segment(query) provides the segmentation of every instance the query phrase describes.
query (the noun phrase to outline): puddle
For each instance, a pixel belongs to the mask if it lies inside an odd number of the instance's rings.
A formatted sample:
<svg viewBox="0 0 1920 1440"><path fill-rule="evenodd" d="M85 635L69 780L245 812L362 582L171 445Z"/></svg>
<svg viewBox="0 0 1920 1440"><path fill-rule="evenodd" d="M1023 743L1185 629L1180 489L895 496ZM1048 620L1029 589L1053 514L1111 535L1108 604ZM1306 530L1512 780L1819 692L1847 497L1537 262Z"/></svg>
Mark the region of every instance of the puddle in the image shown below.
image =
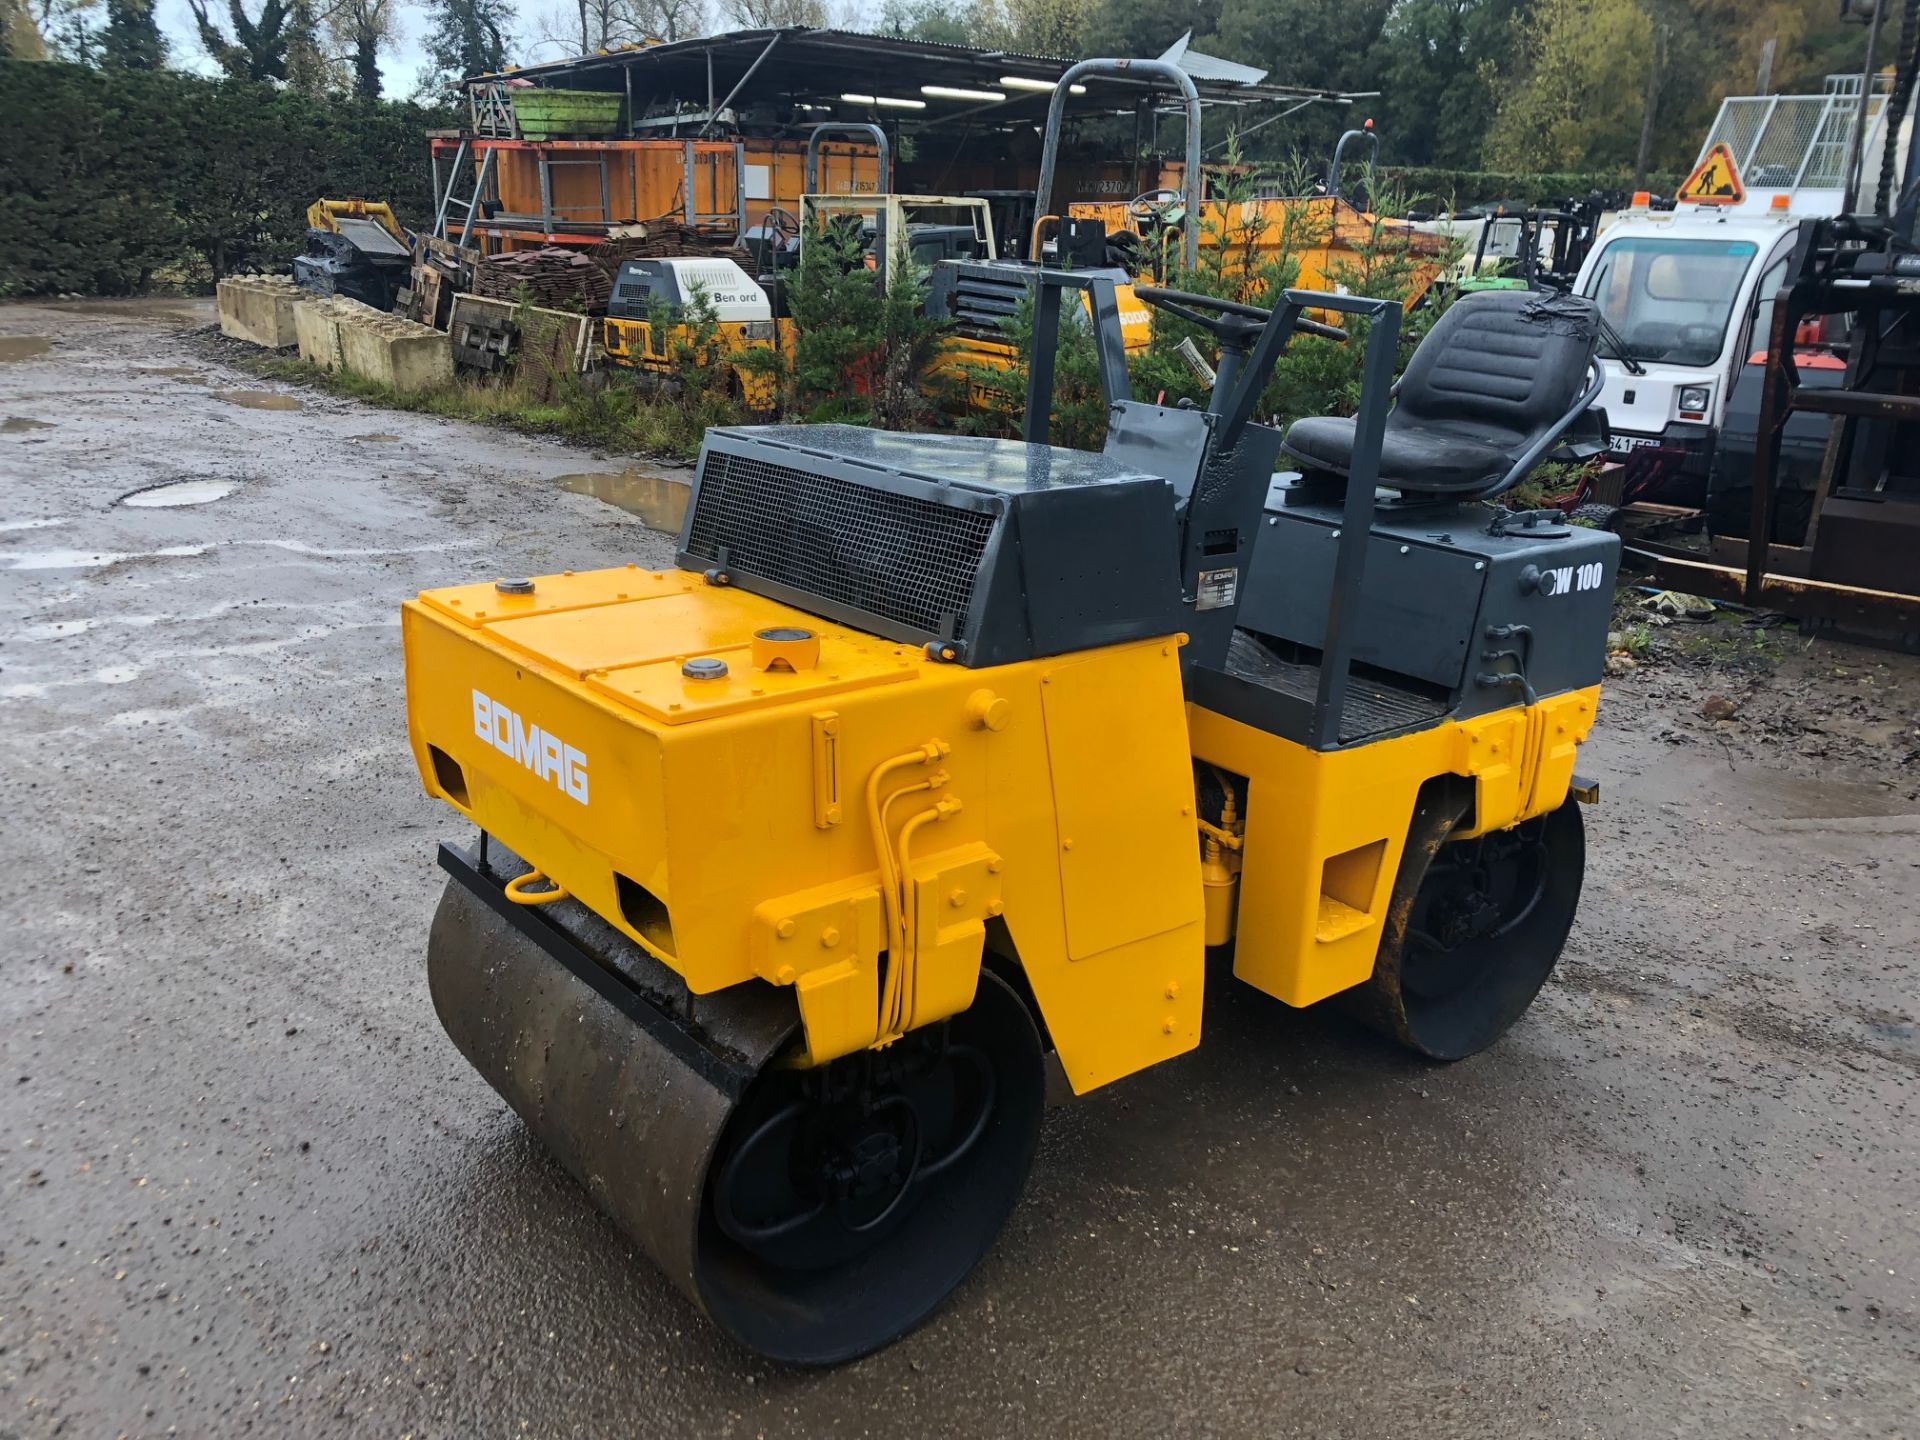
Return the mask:
<svg viewBox="0 0 1920 1440"><path fill-rule="evenodd" d="M691 491L689 484L653 473L630 468L621 472L581 472L556 477L556 483L563 491L591 496L635 515L651 528L675 533L681 529Z"/></svg>
<svg viewBox="0 0 1920 1440"><path fill-rule="evenodd" d="M367 433L346 437L350 442L359 443L399 443L403 437L396 434L378 433Z"/></svg>
<svg viewBox="0 0 1920 1440"><path fill-rule="evenodd" d="M54 427L53 423L27 417L8 416L4 421L0 421L0 434L15 434Z"/></svg>
<svg viewBox="0 0 1920 1440"><path fill-rule="evenodd" d="M135 508L170 508L202 505L227 497L241 488L243 482L230 479L197 479L158 484L133 491L121 497L116 503Z"/></svg>
<svg viewBox="0 0 1920 1440"><path fill-rule="evenodd" d="M1773 823L1777 829L1815 831L1853 826L1872 830L1876 823L1910 817L1910 806L1898 795L1878 786L1823 777L1815 779L1774 772L1766 774L1762 786L1768 807L1781 813Z"/></svg>
<svg viewBox="0 0 1920 1440"><path fill-rule="evenodd" d="M48 353L52 347L51 338L43 336L0 336L0 362L23 360Z"/></svg>
<svg viewBox="0 0 1920 1440"><path fill-rule="evenodd" d="M216 397L246 408L271 411L292 411L302 409L302 401L295 396L264 390L221 390L213 392Z"/></svg>
<svg viewBox="0 0 1920 1440"><path fill-rule="evenodd" d="M192 366L163 366L161 367L135 367L133 373L183 379L202 384L210 383L204 373Z"/></svg>
<svg viewBox="0 0 1920 1440"><path fill-rule="evenodd" d="M48 308L74 313L101 315L119 315L142 319L162 320L178 325L204 325L217 318L216 303L213 297L149 297L107 300L91 298L51 303Z"/></svg>
<svg viewBox="0 0 1920 1440"><path fill-rule="evenodd" d="M204 556L217 548L213 544L170 546L143 552L117 552L74 549L0 552L0 570L28 571L101 568L140 560ZM317 559L352 559L440 553L473 547L481 541L465 539L402 547L374 548L322 548L295 539L263 539L220 542L219 548L266 548ZM398 625L397 610L380 624Z"/></svg>
<svg viewBox="0 0 1920 1440"><path fill-rule="evenodd" d="M4 522L0 522L0 533L8 533L20 531L48 528L70 523L70 517L50 517L45 518Z"/></svg>
<svg viewBox="0 0 1920 1440"><path fill-rule="evenodd" d="M84 634L94 629L99 622L89 617L39 623L25 627L21 632L24 638L32 640L59 639Z"/></svg>
<svg viewBox="0 0 1920 1440"><path fill-rule="evenodd" d="M195 557L205 554L208 546L190 545L165 548L147 552L122 553L80 550L55 550L16 552L0 554L0 569L27 571L100 568L132 561L157 558Z"/></svg>

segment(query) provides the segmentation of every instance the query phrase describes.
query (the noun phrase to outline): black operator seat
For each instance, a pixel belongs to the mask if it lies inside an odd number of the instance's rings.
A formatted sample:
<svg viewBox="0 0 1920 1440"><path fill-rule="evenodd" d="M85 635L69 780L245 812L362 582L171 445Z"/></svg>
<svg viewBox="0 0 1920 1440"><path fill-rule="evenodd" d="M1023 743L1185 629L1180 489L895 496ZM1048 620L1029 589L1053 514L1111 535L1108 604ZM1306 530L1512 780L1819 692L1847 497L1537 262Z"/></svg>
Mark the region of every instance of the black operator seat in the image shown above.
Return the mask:
<svg viewBox="0 0 1920 1440"><path fill-rule="evenodd" d="M1395 391L1396 403L1386 419L1378 482L1403 492L1454 496L1496 494L1522 479L1597 396L1602 380L1596 358L1600 315L1585 297L1519 290L1481 292L1458 299L1423 338ZM1356 438L1353 418L1329 417L1302 418L1288 429L1282 448L1306 469L1347 475Z"/></svg>

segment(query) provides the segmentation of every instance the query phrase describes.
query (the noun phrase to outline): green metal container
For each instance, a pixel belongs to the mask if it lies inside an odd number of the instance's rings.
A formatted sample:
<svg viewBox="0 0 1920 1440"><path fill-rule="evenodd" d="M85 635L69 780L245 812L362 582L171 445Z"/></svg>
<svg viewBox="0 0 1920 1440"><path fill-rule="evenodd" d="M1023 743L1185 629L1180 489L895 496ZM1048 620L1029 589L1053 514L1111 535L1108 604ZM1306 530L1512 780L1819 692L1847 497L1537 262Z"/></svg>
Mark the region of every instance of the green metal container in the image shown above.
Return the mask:
<svg viewBox="0 0 1920 1440"><path fill-rule="evenodd" d="M577 137L614 136L619 130L623 98L620 93L545 89L534 88L512 91L512 104L521 138L538 141Z"/></svg>

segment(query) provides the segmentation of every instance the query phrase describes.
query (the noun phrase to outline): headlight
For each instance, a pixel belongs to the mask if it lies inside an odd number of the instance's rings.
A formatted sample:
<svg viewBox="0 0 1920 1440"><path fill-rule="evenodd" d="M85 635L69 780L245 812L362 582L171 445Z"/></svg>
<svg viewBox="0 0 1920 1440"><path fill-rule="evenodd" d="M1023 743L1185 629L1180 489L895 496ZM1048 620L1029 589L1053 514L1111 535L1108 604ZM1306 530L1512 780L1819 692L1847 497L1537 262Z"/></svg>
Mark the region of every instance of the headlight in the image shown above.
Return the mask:
<svg viewBox="0 0 1920 1440"><path fill-rule="evenodd" d="M1679 409L1683 411L1704 412L1709 406L1711 393L1710 388L1705 386L1684 386L1678 392Z"/></svg>
<svg viewBox="0 0 1920 1440"><path fill-rule="evenodd" d="M775 333L774 322L770 320L745 322L742 327L743 338L750 340L773 340Z"/></svg>

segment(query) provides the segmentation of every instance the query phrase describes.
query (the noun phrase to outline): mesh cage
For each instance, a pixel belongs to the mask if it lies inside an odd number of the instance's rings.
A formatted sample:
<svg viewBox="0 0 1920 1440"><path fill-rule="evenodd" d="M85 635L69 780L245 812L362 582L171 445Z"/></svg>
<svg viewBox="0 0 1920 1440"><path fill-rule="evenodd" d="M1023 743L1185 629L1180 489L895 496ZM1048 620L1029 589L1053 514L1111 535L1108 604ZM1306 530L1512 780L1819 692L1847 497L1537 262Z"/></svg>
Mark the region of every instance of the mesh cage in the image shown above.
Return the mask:
<svg viewBox="0 0 1920 1440"><path fill-rule="evenodd" d="M1838 188L1844 184L1848 149L1859 101L1859 94L1834 91L1818 96L1731 97L1724 101L1700 153L1702 159L1715 144L1724 143L1731 149L1745 185L1758 188ZM1886 97L1877 93L1868 97L1868 131L1871 143Z"/></svg>
<svg viewBox="0 0 1920 1440"><path fill-rule="evenodd" d="M997 518L993 513L959 508L710 448L705 460L684 551L690 555L717 564L724 546L729 569L823 599L931 638L954 638L969 612L976 578Z"/></svg>

